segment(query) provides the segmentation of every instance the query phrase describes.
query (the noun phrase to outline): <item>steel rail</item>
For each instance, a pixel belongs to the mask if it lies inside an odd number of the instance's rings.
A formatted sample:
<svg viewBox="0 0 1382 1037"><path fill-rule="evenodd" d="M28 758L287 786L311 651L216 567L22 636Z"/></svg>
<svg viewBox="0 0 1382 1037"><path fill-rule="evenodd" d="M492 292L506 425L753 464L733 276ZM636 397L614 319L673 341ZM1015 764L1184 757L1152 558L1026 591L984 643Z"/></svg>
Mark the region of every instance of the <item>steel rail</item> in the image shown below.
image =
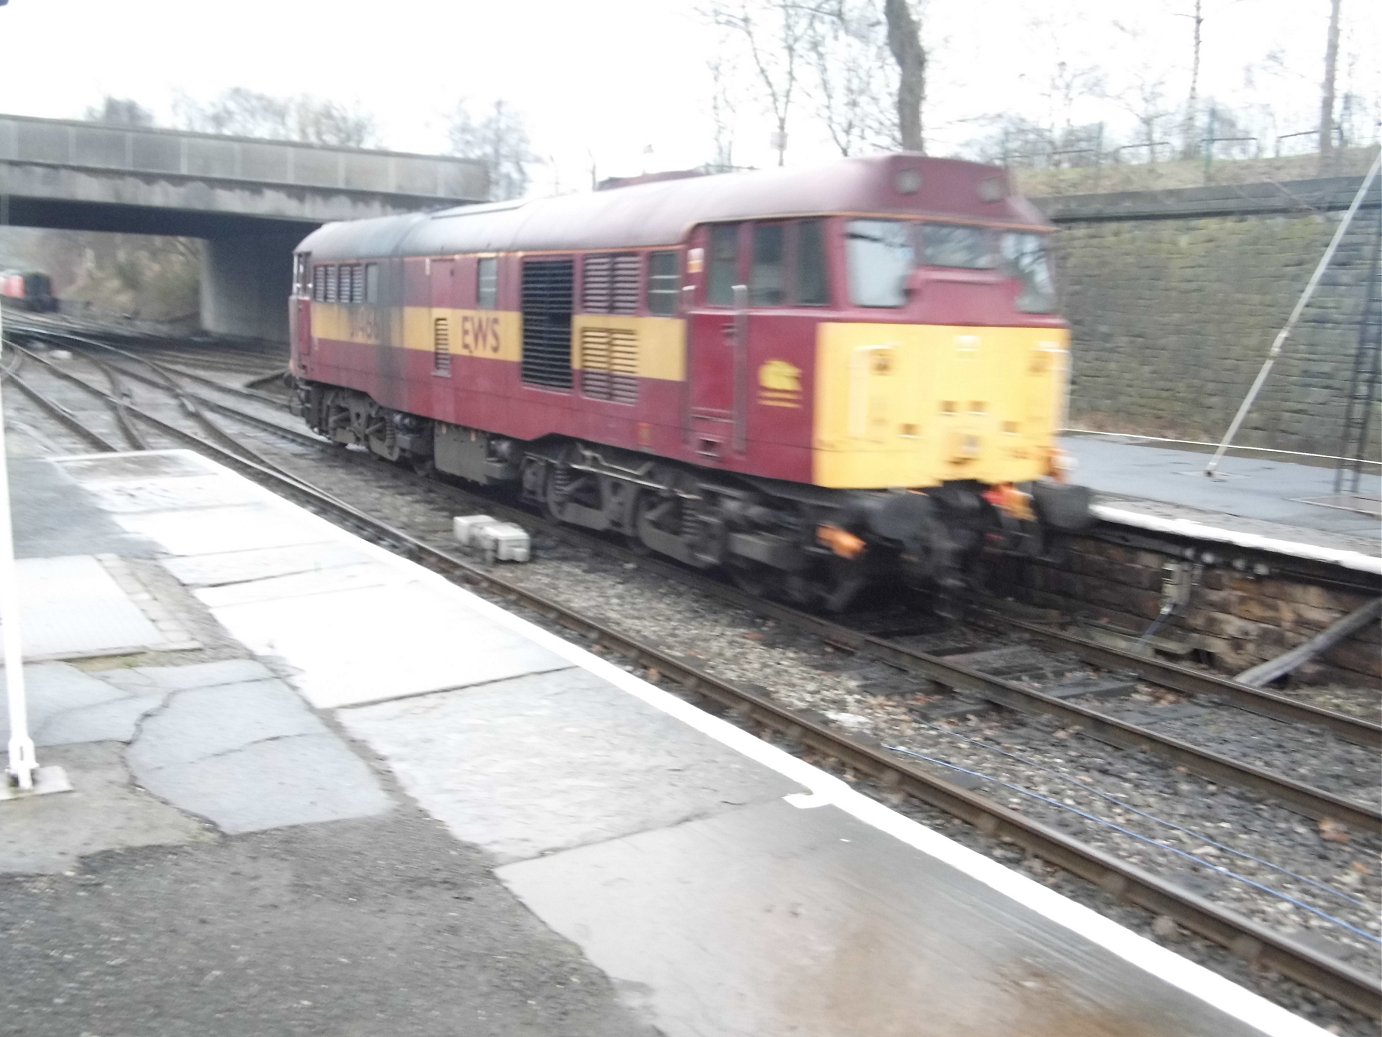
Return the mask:
<svg viewBox="0 0 1382 1037"><path fill-rule="evenodd" d="M133 401L133 397L125 387L122 372L112 365L108 365L93 357L88 357L106 376L112 391L112 405L115 411L116 421L129 444L136 450L147 450L148 445L142 434L131 419L128 408Z"/></svg>
<svg viewBox="0 0 1382 1037"><path fill-rule="evenodd" d="M1099 739L1129 749L1147 750L1208 778L1267 795L1314 819L1332 818L1371 835L1382 835L1382 811L1180 740L980 671L893 643L790 608L765 602L766 609L799 627L807 628L838 647L865 652L904 670L917 673L945 687L974 694L994 704L1022 712L1044 714L1086 730Z"/></svg>
<svg viewBox="0 0 1382 1037"><path fill-rule="evenodd" d="M311 510L330 512L444 576L479 585L662 674L692 695L715 702L730 712L807 745L893 789L968 822L990 836L1013 841L1068 872L1086 880L1115 897L1170 918L1251 963L1275 970L1340 1003L1375 1018L1382 1017L1382 989L1376 978L1127 863L942 778L922 772L870 746L695 667L683 660L587 617L581 609L569 608L416 538L287 473L250 460L136 409L135 413L202 452L210 452L230 468L267 481L290 496L306 499ZM107 395L88 384L90 392Z"/></svg>
<svg viewBox="0 0 1382 1037"><path fill-rule="evenodd" d="M1006 616L998 612L988 612L992 620L1024 632L1047 645L1069 650L1085 661L1098 666L1127 670L1146 680L1185 694L1220 697L1244 710L1285 722L1318 725L1345 741L1382 752L1382 724L1304 703L1223 677L1122 650L1073 633Z"/></svg>
<svg viewBox="0 0 1382 1037"><path fill-rule="evenodd" d="M253 424L289 439L318 446L327 446L329 442L314 433L286 425L265 417L242 410L198 392L182 390L180 395L194 402L200 407L207 407L247 423ZM235 393L233 388L218 385L212 381L198 378L158 363L162 379L116 367L127 376L151 385L167 387L167 372L172 371L179 377L186 377L211 384L213 387ZM281 405L283 400L270 400L251 393L246 397L267 404ZM136 357L146 364L153 363Z"/></svg>
<svg viewBox="0 0 1382 1037"><path fill-rule="evenodd" d="M0 372L0 377L14 385L19 391L70 431L81 437L98 450L104 452L118 452L121 448L93 430L75 414L30 385L13 370ZM20 348L11 346L16 356L24 356Z"/></svg>

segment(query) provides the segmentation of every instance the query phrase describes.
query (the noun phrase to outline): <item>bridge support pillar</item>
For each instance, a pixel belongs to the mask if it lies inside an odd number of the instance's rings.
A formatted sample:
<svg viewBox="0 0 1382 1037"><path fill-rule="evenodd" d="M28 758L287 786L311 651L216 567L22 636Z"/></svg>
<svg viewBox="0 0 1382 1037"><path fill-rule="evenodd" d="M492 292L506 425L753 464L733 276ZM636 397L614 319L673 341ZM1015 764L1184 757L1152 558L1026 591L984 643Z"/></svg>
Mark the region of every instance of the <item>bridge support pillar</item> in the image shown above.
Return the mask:
<svg viewBox="0 0 1382 1037"><path fill-rule="evenodd" d="M293 249L310 228L283 232L212 238L204 240L202 252L201 289L201 321L204 329L213 333L288 343L288 296L290 291Z"/></svg>

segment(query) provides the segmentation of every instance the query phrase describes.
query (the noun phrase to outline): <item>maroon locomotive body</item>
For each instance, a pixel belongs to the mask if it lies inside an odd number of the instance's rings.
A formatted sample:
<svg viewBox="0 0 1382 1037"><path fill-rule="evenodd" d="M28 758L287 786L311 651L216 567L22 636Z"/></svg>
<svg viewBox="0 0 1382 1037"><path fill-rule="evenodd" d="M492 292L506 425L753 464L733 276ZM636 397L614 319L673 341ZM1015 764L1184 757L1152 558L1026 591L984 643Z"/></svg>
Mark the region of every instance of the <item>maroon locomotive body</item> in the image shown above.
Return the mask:
<svg viewBox="0 0 1382 1037"><path fill-rule="evenodd" d="M898 155L842 161L818 170L782 170L643 183L585 195L329 225L304 240L296 258L292 371L299 411L326 436L484 483L508 481L563 521L624 533L654 550L810 601L841 606L873 578L901 571L920 581L956 583L987 531L1026 536L1078 523L1085 495L1062 485L1054 435L1062 416L1068 333L1056 310L1044 243L1052 227L1010 189L1002 171L971 163Z"/></svg>

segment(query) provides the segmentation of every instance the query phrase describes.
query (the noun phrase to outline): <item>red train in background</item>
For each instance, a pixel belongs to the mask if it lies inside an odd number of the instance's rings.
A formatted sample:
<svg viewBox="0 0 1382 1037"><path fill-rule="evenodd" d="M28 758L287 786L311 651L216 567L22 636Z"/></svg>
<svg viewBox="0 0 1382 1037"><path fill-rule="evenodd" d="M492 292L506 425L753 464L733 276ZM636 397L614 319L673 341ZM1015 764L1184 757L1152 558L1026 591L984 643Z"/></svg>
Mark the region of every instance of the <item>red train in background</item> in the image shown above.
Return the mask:
<svg viewBox="0 0 1382 1037"><path fill-rule="evenodd" d="M747 587L813 606L841 609L873 582L899 580L938 589L942 601L961 593L981 548L1040 551L1053 531L1079 529L1089 521L1088 491L1067 484L1055 436L1064 417L1069 331L1057 312L1046 243L1052 228L991 166L905 154L843 160L824 167L661 180L587 194L326 225L305 239L296 252L291 367L297 413L329 439L486 484L509 483L561 521L624 534L634 543L701 568L721 568Z"/></svg>
<svg viewBox="0 0 1382 1037"><path fill-rule="evenodd" d="M58 308L58 302L52 294L49 275L39 272L0 271L0 303L35 312L55 312Z"/></svg>

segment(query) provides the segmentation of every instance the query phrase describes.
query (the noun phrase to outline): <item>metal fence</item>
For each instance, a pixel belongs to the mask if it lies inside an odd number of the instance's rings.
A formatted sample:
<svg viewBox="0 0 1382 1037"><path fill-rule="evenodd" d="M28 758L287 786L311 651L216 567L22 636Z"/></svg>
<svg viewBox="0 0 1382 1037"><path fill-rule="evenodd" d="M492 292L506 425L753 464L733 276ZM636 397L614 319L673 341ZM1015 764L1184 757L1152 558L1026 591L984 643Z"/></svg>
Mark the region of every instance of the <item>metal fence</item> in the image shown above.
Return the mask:
<svg viewBox="0 0 1382 1037"><path fill-rule="evenodd" d="M1097 190L1103 180L1118 178L1118 170L1158 170L1171 181L1163 186L1190 186L1213 183L1240 173L1246 177L1341 175L1365 172L1377 144L1347 140L1342 127L1333 126L1331 149L1321 152L1319 127L1265 137L1245 134L1239 125L1210 108L1194 141L1176 143L1170 140L1153 139L1121 144L1112 141L1103 123L1067 129L1052 137L1030 131L1002 138L1000 162L1012 170L1037 172L1070 171L1064 179L1090 181L1085 188ZM1297 163L1294 169L1263 169L1260 164L1278 161ZM1073 171L1088 171L1085 179Z"/></svg>

